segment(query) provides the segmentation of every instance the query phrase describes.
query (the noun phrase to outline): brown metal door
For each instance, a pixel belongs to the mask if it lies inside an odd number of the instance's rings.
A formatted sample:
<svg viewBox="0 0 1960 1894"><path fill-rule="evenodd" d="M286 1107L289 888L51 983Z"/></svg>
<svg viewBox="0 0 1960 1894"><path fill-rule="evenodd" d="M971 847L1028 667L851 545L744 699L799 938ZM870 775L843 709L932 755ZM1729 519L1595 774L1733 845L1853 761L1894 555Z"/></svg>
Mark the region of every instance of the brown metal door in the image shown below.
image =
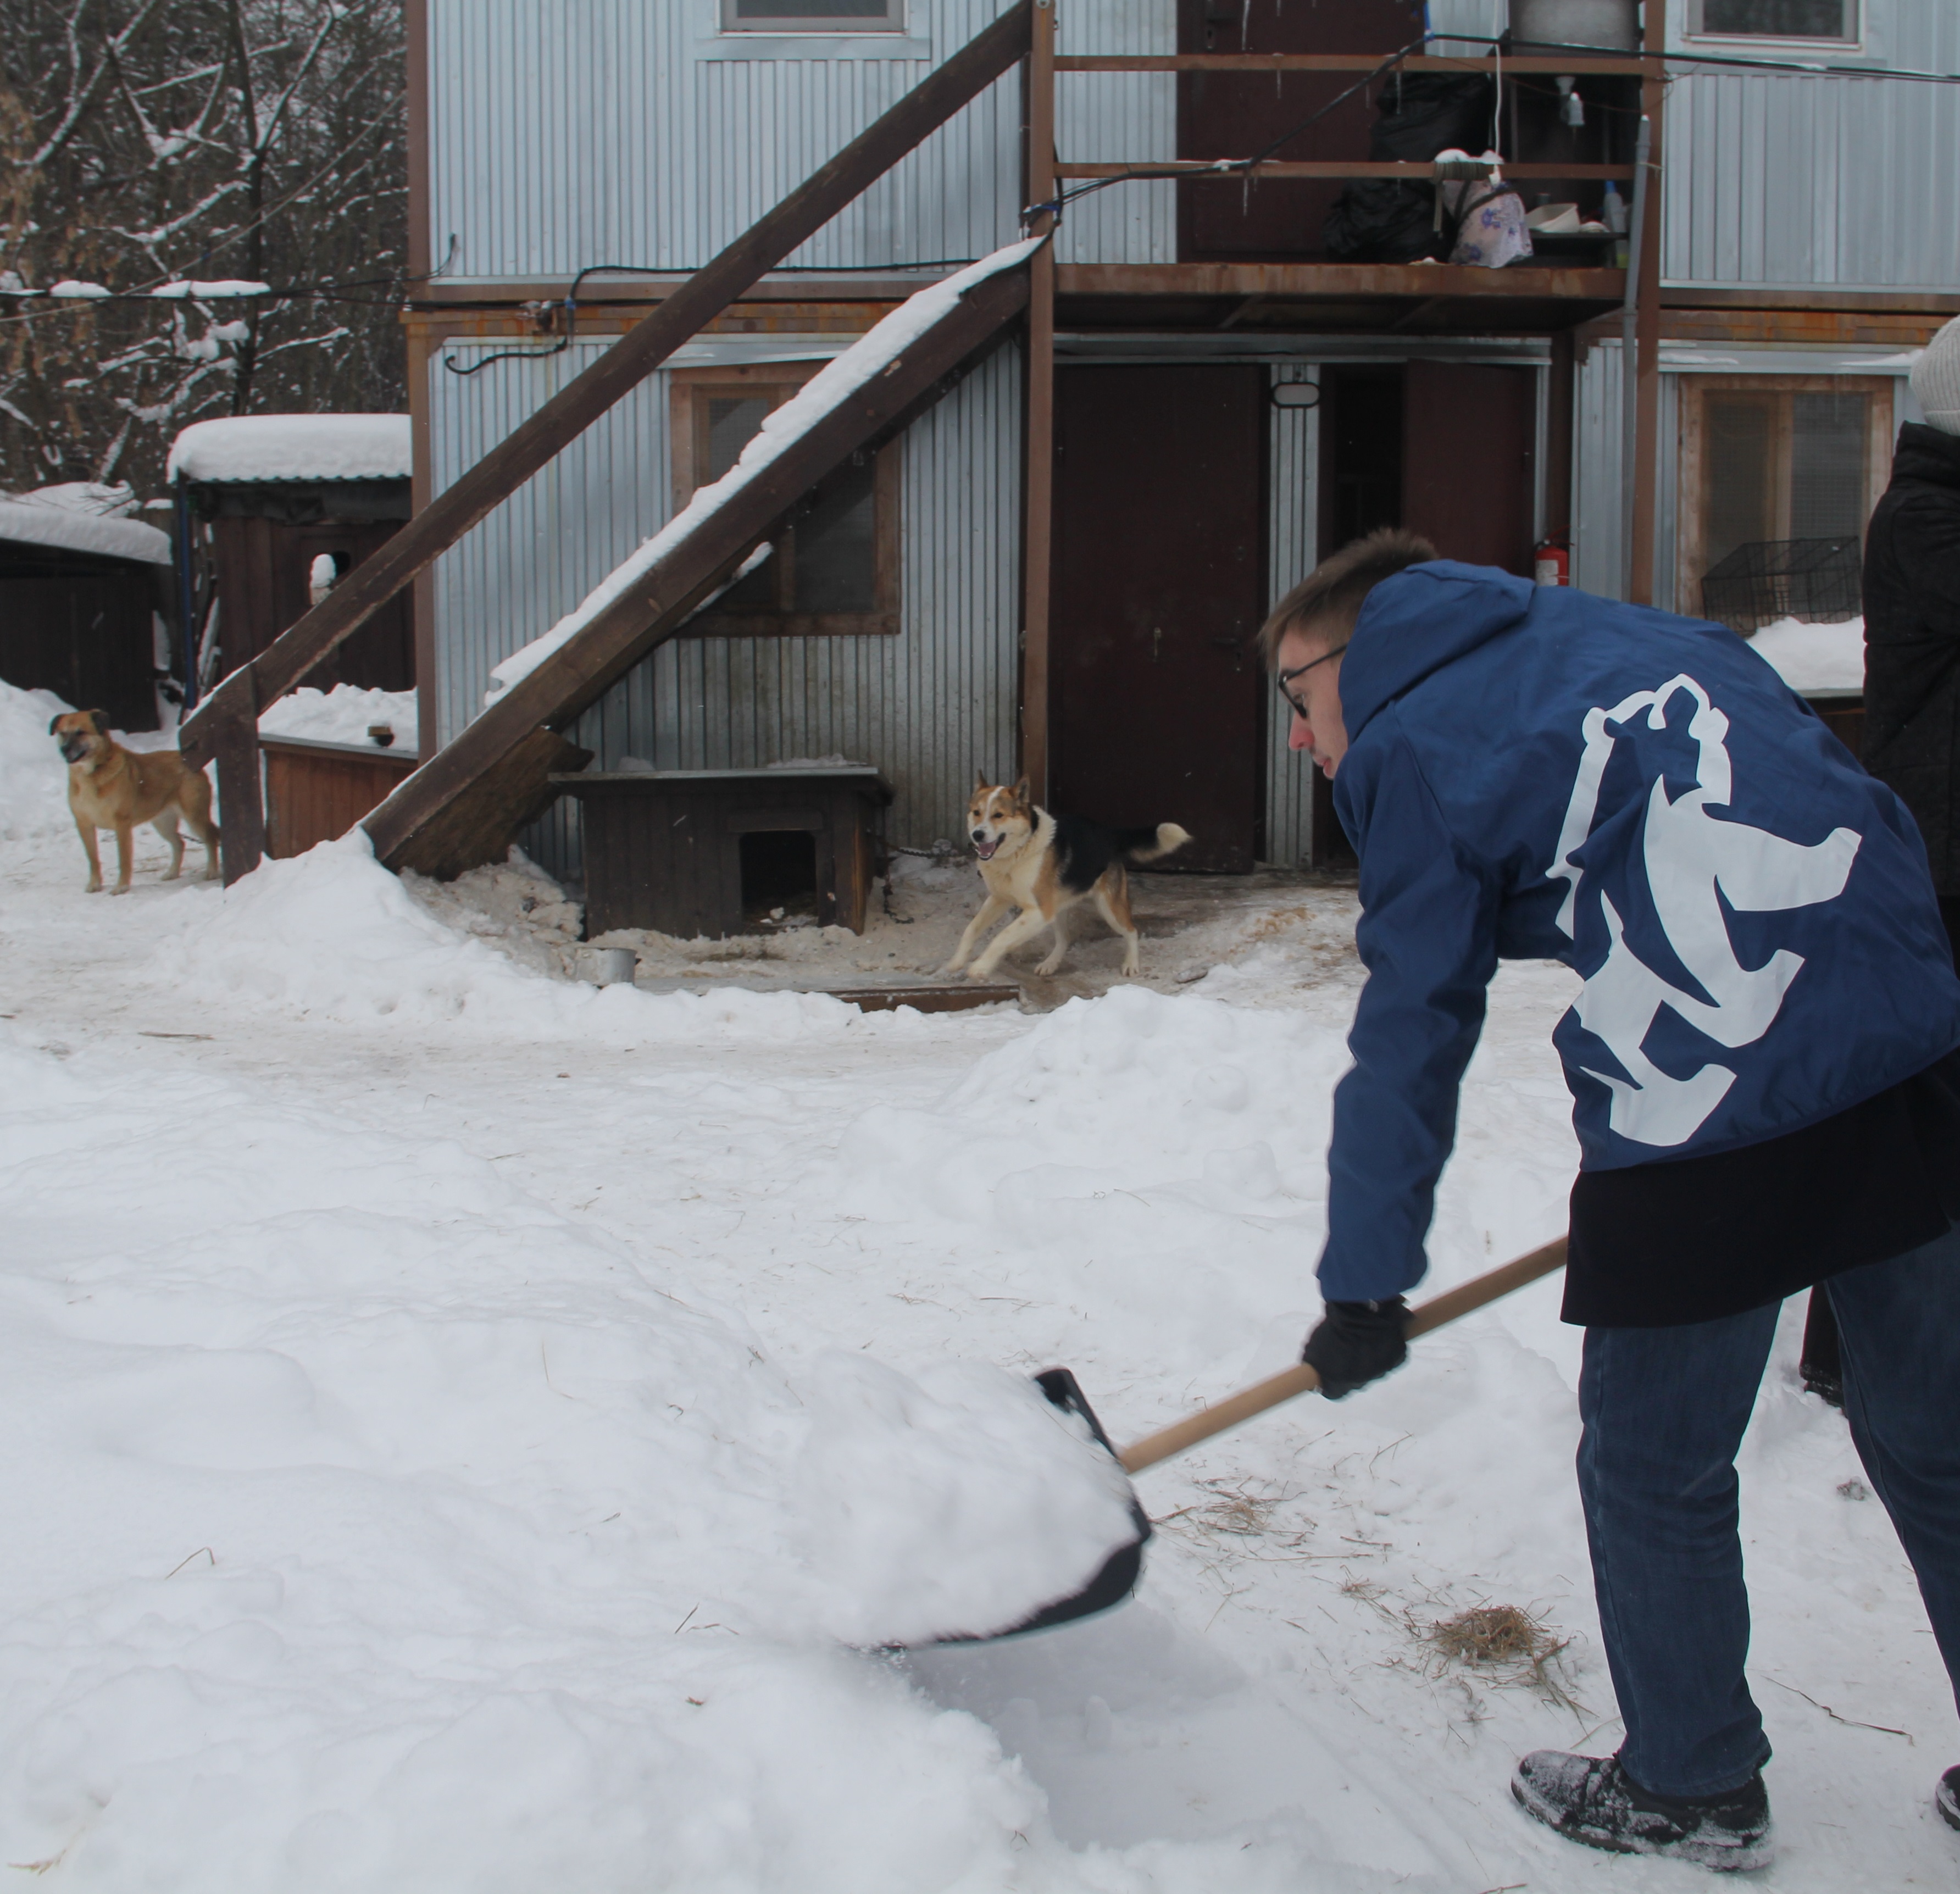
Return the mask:
<svg viewBox="0 0 1960 1894"><path fill-rule="evenodd" d="M1421 37L1424 8L1418 0L1178 0L1179 53L1355 53L1382 57ZM1179 256L1183 261L1253 260L1293 261L1324 257L1322 226L1341 182L1230 179L1179 184ZM1178 150L1180 158L1209 159L1251 157L1357 83L1361 73L1271 75L1243 72L1179 75ZM1285 161L1365 161L1380 82L1362 89L1269 154Z"/></svg>
<svg viewBox="0 0 1960 1894"><path fill-rule="evenodd" d="M1532 575L1537 372L1528 368L1415 361L1408 363L1402 393L1402 525L1430 539L1443 557Z"/></svg>
<svg viewBox="0 0 1960 1894"><path fill-rule="evenodd" d="M1249 644L1264 614L1264 372L1259 366L1065 367L1056 374L1055 528L1051 636L1052 807L1120 827L1180 823L1195 839L1167 867L1219 872L1249 871L1258 848L1263 677Z"/></svg>

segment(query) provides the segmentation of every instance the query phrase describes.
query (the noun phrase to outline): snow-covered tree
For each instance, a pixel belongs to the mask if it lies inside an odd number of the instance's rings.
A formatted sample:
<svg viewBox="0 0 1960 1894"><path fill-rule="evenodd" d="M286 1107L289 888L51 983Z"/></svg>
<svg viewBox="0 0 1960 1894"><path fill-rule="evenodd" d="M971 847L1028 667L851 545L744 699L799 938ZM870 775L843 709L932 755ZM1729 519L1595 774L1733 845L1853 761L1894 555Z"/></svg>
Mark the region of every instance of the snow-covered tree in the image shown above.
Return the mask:
<svg viewBox="0 0 1960 1894"><path fill-rule="evenodd" d="M407 193L402 0L0 0L0 290L65 288L59 298L0 296L0 487L19 489L68 480L129 480L142 493L160 492L169 440L192 419L257 412L399 409L403 396L399 312L406 267ZM257 298L223 294L212 286L244 282L290 293Z"/></svg>

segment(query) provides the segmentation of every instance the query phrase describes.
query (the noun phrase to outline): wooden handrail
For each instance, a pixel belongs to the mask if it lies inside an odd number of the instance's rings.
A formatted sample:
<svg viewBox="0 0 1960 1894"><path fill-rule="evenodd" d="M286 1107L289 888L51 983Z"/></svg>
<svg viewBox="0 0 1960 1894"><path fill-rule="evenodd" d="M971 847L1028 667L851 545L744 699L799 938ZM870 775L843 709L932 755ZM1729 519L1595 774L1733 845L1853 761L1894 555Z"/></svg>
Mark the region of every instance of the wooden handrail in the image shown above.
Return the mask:
<svg viewBox="0 0 1960 1894"><path fill-rule="evenodd" d="M255 722L259 707L283 694L395 595L774 266L858 197L863 191L1027 54L1033 0L1019 0L670 296L420 512L262 653L228 675L183 727L179 743L188 760L199 765L220 751L244 756L243 731ZM234 760L233 788L224 789L225 759L220 754L221 788L228 810L253 788L242 764ZM224 863L228 882L256 862L237 862L228 847Z"/></svg>
<svg viewBox="0 0 1960 1894"><path fill-rule="evenodd" d="M1368 72L1379 66L1386 53L1382 55L1217 53L1164 55L1098 55L1058 56L1053 62L1057 72ZM1506 56L1501 64L1503 75L1643 77L1647 62L1638 56ZM1413 55L1398 62L1403 71L1491 73L1495 62L1487 56Z"/></svg>
<svg viewBox="0 0 1960 1894"><path fill-rule="evenodd" d="M1250 166L1233 164L1225 169L1217 160L1149 160L1128 164L1116 162L1062 164L1053 167L1056 177L1088 179L1129 177L1233 180L1251 175L1278 179L1404 179L1427 183L1434 178L1430 161L1288 161L1267 160ZM1635 173L1634 166L1571 163L1505 163L1501 168L1506 180L1633 180Z"/></svg>

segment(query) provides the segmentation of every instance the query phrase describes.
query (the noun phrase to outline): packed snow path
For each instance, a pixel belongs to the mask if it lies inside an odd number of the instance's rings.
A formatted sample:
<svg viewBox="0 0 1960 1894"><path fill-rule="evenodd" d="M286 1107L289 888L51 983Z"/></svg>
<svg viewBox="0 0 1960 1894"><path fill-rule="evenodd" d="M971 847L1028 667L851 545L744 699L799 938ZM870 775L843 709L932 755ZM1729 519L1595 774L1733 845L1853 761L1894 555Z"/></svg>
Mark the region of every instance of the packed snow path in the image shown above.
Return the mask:
<svg viewBox="0 0 1960 1894"><path fill-rule="evenodd" d="M54 1888L275 1890L1058 1890L1691 1889L1694 1870L1589 1855L1529 1826L1504 1789L1522 1749L1615 1742L1570 1472L1577 1335L1557 1323L1555 1284L1424 1342L1402 1374L1338 1406L1308 1400L1141 1479L1159 1529L1138 1600L1117 1615L1032 1641L886 1661L846 1649L867 1574L826 1559L824 1510L851 1476L851 1428L978 1364L1074 1367L1119 1440L1285 1363L1312 1319L1327 1102L1359 973L1293 978L1284 933L1255 949L1221 1000L1128 989L1048 1015L860 1016L827 1001L601 994L536 979L434 922L358 855L273 865L253 893L156 882L163 849L145 831L131 896L83 896L81 849L30 789L31 755L0 754L0 1063L5 1063L0 1409L8 1536L0 1558L0 1856ZM1906 1567L1835 1416L1794 1385L1794 1303L1744 1457L1745 1520L1783 1858L1761 1883L1791 1892L1952 1886L1960 1848L1929 1806L1960 1733ZM1572 1148L1546 1033L1571 988L1555 969L1503 975L1440 1209L1433 1288L1530 1246L1558 1228ZM1481 1603L1526 1606L1573 1641L1554 1670L1578 1712L1507 1678L1443 1664L1421 1633Z"/></svg>

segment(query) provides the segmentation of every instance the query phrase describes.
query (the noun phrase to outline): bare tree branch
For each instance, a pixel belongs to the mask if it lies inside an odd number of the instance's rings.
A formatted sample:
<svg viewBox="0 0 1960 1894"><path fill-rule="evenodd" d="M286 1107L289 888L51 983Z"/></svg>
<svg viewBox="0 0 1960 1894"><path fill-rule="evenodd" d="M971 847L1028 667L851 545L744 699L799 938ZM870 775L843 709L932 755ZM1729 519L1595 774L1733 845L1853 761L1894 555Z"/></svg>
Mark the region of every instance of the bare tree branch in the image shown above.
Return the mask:
<svg viewBox="0 0 1960 1894"><path fill-rule="evenodd" d="M322 307L306 297L253 304L147 300L0 306L0 489L116 473L155 492L171 436L186 422L212 413L400 406L402 344L396 313L406 269L404 0L0 0L0 271L43 287L65 276L138 294L166 281L231 277L323 288Z"/></svg>

